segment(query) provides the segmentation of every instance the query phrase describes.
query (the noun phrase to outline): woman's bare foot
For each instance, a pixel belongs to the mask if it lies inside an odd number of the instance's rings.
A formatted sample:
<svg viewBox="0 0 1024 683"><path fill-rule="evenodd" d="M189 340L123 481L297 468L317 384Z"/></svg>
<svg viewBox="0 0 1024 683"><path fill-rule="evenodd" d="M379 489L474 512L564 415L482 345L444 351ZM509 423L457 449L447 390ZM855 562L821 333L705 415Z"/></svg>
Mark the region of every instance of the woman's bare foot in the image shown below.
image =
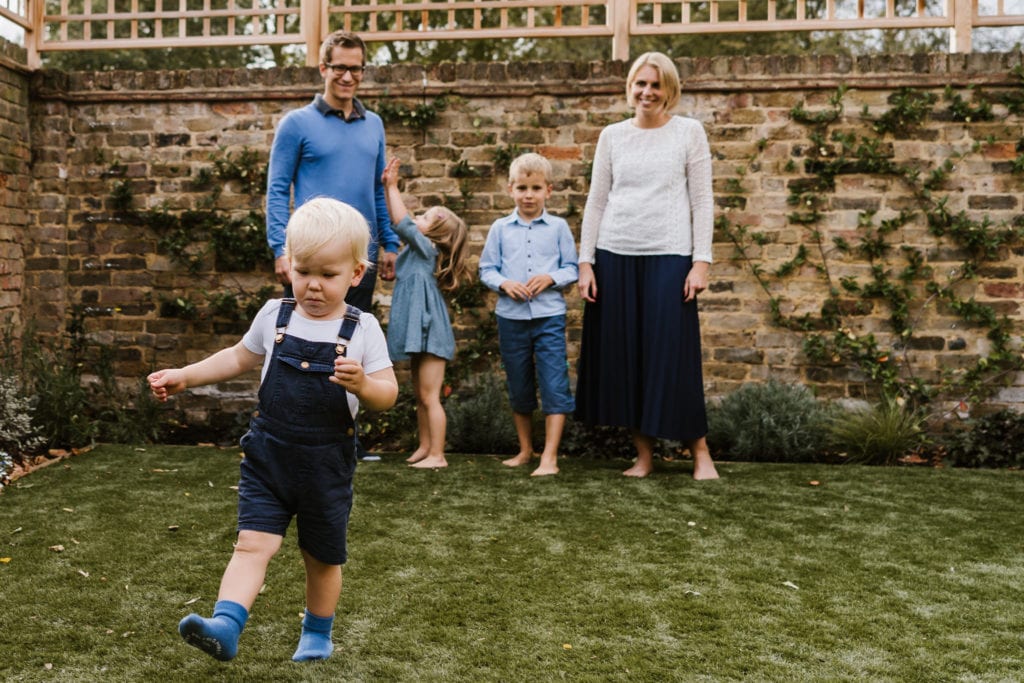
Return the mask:
<svg viewBox="0 0 1024 683"><path fill-rule="evenodd" d="M533 452L521 452L513 457L501 461L503 465L511 467L517 467L529 463L534 456Z"/></svg>
<svg viewBox="0 0 1024 683"><path fill-rule="evenodd" d="M406 462L412 464L420 461L427 457L427 453L426 449L416 449L406 460Z"/></svg>
<svg viewBox="0 0 1024 683"><path fill-rule="evenodd" d="M718 479L719 477L705 440L701 439L691 444L690 450L694 460L694 465L693 480L711 480Z"/></svg>
<svg viewBox="0 0 1024 683"><path fill-rule="evenodd" d="M653 466L637 463L623 472L623 476L638 478L643 478L649 475L653 470Z"/></svg>
<svg viewBox="0 0 1024 683"><path fill-rule="evenodd" d="M448 465L447 461L444 455L428 455L414 463L410 464L410 467L425 469L434 469L447 467Z"/></svg>
<svg viewBox="0 0 1024 683"><path fill-rule="evenodd" d="M709 457L706 462L702 462L700 459L695 460L693 476L693 480L712 480L720 478L714 464Z"/></svg>

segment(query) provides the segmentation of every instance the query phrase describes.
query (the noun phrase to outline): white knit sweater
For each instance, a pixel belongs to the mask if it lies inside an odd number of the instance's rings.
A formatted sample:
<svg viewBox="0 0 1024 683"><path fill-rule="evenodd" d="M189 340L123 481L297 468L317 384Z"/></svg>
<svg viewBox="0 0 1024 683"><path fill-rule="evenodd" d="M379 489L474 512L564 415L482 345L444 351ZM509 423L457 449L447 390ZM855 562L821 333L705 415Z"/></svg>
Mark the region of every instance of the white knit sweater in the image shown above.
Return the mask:
<svg viewBox="0 0 1024 683"><path fill-rule="evenodd" d="M583 218L579 261L593 263L596 248L623 255L650 255L663 254L692 255L694 261L712 262L713 213L712 168L708 139L701 123L691 118L673 116L666 125L653 129L639 129L631 119L607 126L601 133L596 149L591 182Z"/></svg>

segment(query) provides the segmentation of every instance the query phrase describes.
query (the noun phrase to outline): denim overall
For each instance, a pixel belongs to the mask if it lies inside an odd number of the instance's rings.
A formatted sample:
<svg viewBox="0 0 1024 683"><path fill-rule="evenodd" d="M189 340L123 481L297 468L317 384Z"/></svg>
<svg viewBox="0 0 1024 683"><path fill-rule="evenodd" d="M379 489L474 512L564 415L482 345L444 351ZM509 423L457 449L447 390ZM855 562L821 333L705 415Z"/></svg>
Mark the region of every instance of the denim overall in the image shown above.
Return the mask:
<svg viewBox="0 0 1024 683"><path fill-rule="evenodd" d="M284 536L292 517L296 516L299 546L324 564L344 564L346 560L346 530L352 503L352 480L356 465L354 449L356 426L350 412L345 388L330 381L336 356L344 356L362 312L349 304L342 320L336 343L313 342L285 334L296 300L283 298L276 323L275 343L268 368L259 390L259 404L250 421L250 428L240 441L246 457L242 460L239 493L238 529L259 531Z"/></svg>

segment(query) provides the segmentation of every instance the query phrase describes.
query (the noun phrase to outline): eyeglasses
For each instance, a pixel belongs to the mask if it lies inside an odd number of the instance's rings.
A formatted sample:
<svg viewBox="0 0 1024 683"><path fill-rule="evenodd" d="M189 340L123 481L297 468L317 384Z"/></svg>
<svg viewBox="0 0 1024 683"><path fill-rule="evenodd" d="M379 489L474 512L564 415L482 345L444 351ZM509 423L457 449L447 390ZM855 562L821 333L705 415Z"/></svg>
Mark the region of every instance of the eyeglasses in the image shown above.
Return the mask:
<svg viewBox="0 0 1024 683"><path fill-rule="evenodd" d="M334 64L323 62L324 66L332 71L337 75L341 76L348 72L355 78L360 78L363 74L365 67L362 65L356 65Z"/></svg>

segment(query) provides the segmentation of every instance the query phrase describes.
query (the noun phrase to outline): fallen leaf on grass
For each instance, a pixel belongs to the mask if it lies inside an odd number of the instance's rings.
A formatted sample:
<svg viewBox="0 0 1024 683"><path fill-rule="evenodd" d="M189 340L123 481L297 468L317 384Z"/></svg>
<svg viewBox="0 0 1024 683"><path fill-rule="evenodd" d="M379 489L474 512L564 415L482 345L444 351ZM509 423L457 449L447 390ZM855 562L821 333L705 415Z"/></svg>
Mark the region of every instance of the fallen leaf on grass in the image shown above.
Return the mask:
<svg viewBox="0 0 1024 683"><path fill-rule="evenodd" d="M179 530L179 526L177 525L171 525L166 528L170 531L177 531Z"/></svg>
<svg viewBox="0 0 1024 683"><path fill-rule="evenodd" d="M782 585L799 591L799 587L794 583L790 581L784 581Z"/></svg>
<svg viewBox="0 0 1024 683"><path fill-rule="evenodd" d="M83 570L78 570L78 574L79 574L87 579L90 575L89 573Z"/></svg>
<svg viewBox="0 0 1024 683"><path fill-rule="evenodd" d="M8 557L0 557L0 563L7 564L11 562L12 558Z"/></svg>
<svg viewBox="0 0 1024 683"><path fill-rule="evenodd" d="M184 603L183 604L187 606L195 603L199 601L201 599L198 597L189 600Z"/></svg>
<svg viewBox="0 0 1024 683"><path fill-rule="evenodd" d="M810 486L819 486L820 484L820 482L816 480L811 480L809 483Z"/></svg>
<svg viewBox="0 0 1024 683"><path fill-rule="evenodd" d="M561 647L566 650L570 650L572 649L572 645L567 643L566 643Z"/></svg>
<svg viewBox="0 0 1024 683"><path fill-rule="evenodd" d="M69 513L73 513L75 509L66 507L64 508L62 508L62 510Z"/></svg>
<svg viewBox="0 0 1024 683"><path fill-rule="evenodd" d="M63 545L54 545L49 547L49 550L60 553L64 551L65 549Z"/></svg>
<svg viewBox="0 0 1024 683"><path fill-rule="evenodd" d="M697 591L693 590L687 590L683 593L686 595L701 596L701 593Z"/></svg>

